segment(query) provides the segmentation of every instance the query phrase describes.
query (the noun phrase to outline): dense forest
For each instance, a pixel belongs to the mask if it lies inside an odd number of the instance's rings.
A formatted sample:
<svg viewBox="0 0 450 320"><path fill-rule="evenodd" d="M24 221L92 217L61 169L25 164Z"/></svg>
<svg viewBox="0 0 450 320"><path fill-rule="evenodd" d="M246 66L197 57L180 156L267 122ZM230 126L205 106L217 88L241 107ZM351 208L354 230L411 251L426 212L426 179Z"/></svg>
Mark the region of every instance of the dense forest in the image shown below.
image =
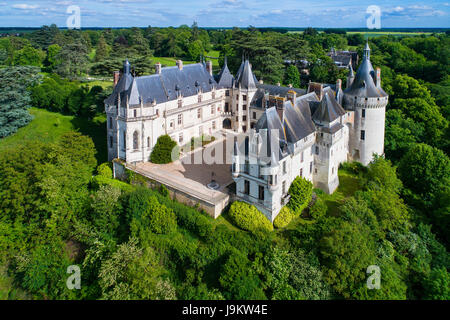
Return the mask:
<svg viewBox="0 0 450 320"><path fill-rule="evenodd" d="M383 35L369 38L372 65L381 67L382 86L389 96L386 118L385 157L377 157L367 168L352 162L339 169L341 185L332 196L301 181L292 185L289 191L293 200L285 210L291 210L292 220L272 224L260 220L254 208L235 202L216 221L196 208L188 207L170 198L166 188L148 189L143 179L130 173L127 182L114 180L104 153L106 141L103 111L103 101L111 92L112 71L120 69L124 59L129 58L135 75L152 74L156 60L168 66L176 59L195 62L212 57L217 72L226 57L231 71L236 72L243 55L249 56L256 77L266 82L305 87L309 81L333 83L340 77L345 85L347 70L339 70L327 54L331 48L358 51L360 58L366 40L363 34L334 30L319 32L312 28L296 33L256 28L219 30L199 28L195 22L191 27L82 30L60 30L54 24L22 35L0 38L0 296L4 299L450 299L449 255L450 171L449 153L450 87L449 69L450 37L445 33L417 36ZM45 136L34 135L30 128L34 122L46 119L31 116L41 109L72 119L83 130L62 132L60 119L45 129ZM82 278L80 290L69 290L66 285L69 265L80 265ZM381 268L381 287L377 290L368 290L366 268L375 264ZM297 65L285 64L289 61L307 61L308 74L301 73ZM17 133L27 138L11 143Z"/></svg>

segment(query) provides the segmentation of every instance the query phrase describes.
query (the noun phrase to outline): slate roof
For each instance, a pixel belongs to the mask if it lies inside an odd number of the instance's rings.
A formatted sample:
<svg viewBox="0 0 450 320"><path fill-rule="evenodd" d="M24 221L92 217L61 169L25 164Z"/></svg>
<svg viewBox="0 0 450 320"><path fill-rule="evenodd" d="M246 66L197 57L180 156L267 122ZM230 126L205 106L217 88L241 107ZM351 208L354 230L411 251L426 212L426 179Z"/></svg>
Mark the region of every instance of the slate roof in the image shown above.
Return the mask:
<svg viewBox="0 0 450 320"><path fill-rule="evenodd" d="M235 80L233 76L228 68L227 64L227 60L225 57L224 65L216 80L219 88L231 88L233 85L234 80Z"/></svg>
<svg viewBox="0 0 450 320"><path fill-rule="evenodd" d="M345 94L352 96L373 98L374 97L386 97L387 95L385 91L381 87L377 87L374 80L375 78L375 72L371 63L370 58L370 48L367 42L364 51L365 55L361 64L357 71L355 78L351 86L344 91Z"/></svg>
<svg viewBox="0 0 450 320"><path fill-rule="evenodd" d="M321 101L317 103L317 107L315 109L312 118L314 121L330 123L337 119L341 116L345 114L344 110L337 102L333 95L331 88L329 87L324 89L324 95Z"/></svg>
<svg viewBox="0 0 450 320"><path fill-rule="evenodd" d="M184 65L181 71L177 66L162 68L160 74L156 74L134 78L128 73L123 75L113 91L113 94L105 100L105 103L112 105L116 104L120 95L121 104L125 104L127 99L130 105L140 104L140 99L145 103L149 103L156 101L157 104L177 99L179 94L185 97L196 95L200 89L204 92L210 92L217 84L213 77L211 76L202 63Z"/></svg>
<svg viewBox="0 0 450 320"><path fill-rule="evenodd" d="M278 150L279 159L281 159L293 152L293 144L315 132L315 126L311 119L310 106L310 102L317 101L317 97L315 93L310 93L299 97L295 100L295 104L294 106L290 100L284 102L284 119L280 119L276 107L271 107L266 109L258 121L255 126L255 130L259 132L267 129L268 141L271 141L271 136L272 130L277 130L280 142L280 150ZM277 150L270 150L270 142L267 145L267 154L271 154Z"/></svg>
<svg viewBox="0 0 450 320"><path fill-rule="evenodd" d="M251 68L250 64L248 60L246 60L242 62L240 67L236 76L236 84L241 86L241 88L246 89L256 89L256 83L258 82L251 69Z"/></svg>
<svg viewBox="0 0 450 320"><path fill-rule="evenodd" d="M267 106L263 105L264 97L266 93L273 96L288 97L288 92L292 90L296 92L298 97L299 96L306 94L306 90L302 89L286 87L278 86L274 85L262 84L257 83L256 86L258 90L255 94L251 102L251 106L262 109Z"/></svg>

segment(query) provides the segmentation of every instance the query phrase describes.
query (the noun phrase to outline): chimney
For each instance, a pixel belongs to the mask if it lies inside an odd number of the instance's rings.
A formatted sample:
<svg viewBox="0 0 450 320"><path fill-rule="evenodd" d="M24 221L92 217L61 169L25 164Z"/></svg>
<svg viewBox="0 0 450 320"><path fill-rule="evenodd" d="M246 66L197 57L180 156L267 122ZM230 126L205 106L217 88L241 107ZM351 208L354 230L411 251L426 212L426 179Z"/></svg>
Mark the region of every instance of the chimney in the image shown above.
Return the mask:
<svg viewBox="0 0 450 320"><path fill-rule="evenodd" d="M118 84L120 77L120 71L114 71L113 74L113 88Z"/></svg>
<svg viewBox="0 0 450 320"><path fill-rule="evenodd" d="M341 79L337 79L336 86L336 93L337 93L342 90L342 81Z"/></svg>
<svg viewBox="0 0 450 320"><path fill-rule="evenodd" d="M323 95L323 85L320 83L310 82L308 88L308 93L313 92L315 92L321 102Z"/></svg>
<svg viewBox="0 0 450 320"><path fill-rule="evenodd" d="M210 61L207 61L206 66L206 68L210 75L211 77L213 74L213 72L212 61L208 60Z"/></svg>
<svg viewBox="0 0 450 320"><path fill-rule="evenodd" d="M184 70L183 69L183 64L182 60L178 60L177 59L176 64L180 71Z"/></svg>
<svg viewBox="0 0 450 320"><path fill-rule="evenodd" d="M157 74L161 74L161 69L162 67L160 62L157 62L155 65L155 73Z"/></svg>
<svg viewBox="0 0 450 320"><path fill-rule="evenodd" d="M378 66L378 68L376 68L376 80L375 82L377 87L380 88L381 86L381 70Z"/></svg>

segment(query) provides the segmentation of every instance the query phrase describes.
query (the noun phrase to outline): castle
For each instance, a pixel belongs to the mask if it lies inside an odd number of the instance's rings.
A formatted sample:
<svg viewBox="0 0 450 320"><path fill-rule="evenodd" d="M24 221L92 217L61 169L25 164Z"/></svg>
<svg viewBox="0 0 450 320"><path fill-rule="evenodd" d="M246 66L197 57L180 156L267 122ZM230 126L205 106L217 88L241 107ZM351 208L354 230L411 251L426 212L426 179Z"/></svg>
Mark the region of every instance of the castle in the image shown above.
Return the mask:
<svg viewBox="0 0 450 320"><path fill-rule="evenodd" d="M380 68L374 70L370 61L370 47L366 44L361 64L355 75L350 64L346 89L342 88L340 79L334 84L309 83L308 90L265 84L254 76L249 60L244 58L236 76L231 75L226 60L220 73L213 76L212 62L184 65L179 59L176 66L163 68L157 63L155 75L136 77L131 76L129 62L125 61L122 76L115 72L113 94L104 101L107 118L108 160L120 159L126 163L147 162L159 136L167 134L180 145L186 144L191 138L226 130L246 136L242 143L235 141L230 174L236 183L235 198L255 205L271 222L289 200L288 190L291 183L299 175L313 182L314 186L331 194L338 186L338 167L342 162L354 160L366 165L372 160L374 154L383 154L384 144L385 110L389 98L381 87Z"/></svg>

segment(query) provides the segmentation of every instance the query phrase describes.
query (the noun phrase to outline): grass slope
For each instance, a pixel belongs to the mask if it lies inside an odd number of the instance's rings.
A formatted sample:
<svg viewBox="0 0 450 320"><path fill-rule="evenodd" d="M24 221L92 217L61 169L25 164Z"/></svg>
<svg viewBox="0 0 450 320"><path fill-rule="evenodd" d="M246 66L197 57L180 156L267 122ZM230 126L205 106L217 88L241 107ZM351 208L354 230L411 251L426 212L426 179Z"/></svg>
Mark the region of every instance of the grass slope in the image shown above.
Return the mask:
<svg viewBox="0 0 450 320"><path fill-rule="evenodd" d="M37 108L30 108L30 113L34 119L26 126L21 128L14 134L3 139L0 139L0 153L7 148L13 148L28 141L39 141L47 143L56 142L66 132L74 130L89 136L93 139L97 152L97 161L100 163L107 161L106 138L106 119L105 115L100 115L96 117L91 121L87 119L64 115Z"/></svg>

